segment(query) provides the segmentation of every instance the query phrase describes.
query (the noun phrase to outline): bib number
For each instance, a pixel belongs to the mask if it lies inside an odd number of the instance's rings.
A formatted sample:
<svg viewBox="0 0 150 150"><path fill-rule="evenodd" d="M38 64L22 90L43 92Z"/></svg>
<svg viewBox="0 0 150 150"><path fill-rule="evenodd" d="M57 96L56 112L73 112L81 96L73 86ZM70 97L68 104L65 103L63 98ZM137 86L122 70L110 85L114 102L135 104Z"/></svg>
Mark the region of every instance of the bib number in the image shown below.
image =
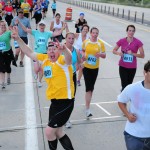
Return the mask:
<svg viewBox="0 0 150 150"><path fill-rule="evenodd" d="M17 41L14 41L14 47L16 48L20 47L19 46Z"/></svg>
<svg viewBox="0 0 150 150"><path fill-rule="evenodd" d="M41 45L46 45L46 44L45 40L46 42L45 38L40 37L38 40L38 44Z"/></svg>
<svg viewBox="0 0 150 150"><path fill-rule="evenodd" d="M92 55L88 55L87 63L94 66L95 65L96 65L97 58L96 57Z"/></svg>
<svg viewBox="0 0 150 150"><path fill-rule="evenodd" d="M0 50L5 50L6 48L6 43L4 42L0 42Z"/></svg>
<svg viewBox="0 0 150 150"><path fill-rule="evenodd" d="M44 66L44 74L45 78L52 78L52 68L50 66L46 66L45 68Z"/></svg>
<svg viewBox="0 0 150 150"><path fill-rule="evenodd" d="M30 9L28 7L24 7L24 10L27 11Z"/></svg>
<svg viewBox="0 0 150 150"><path fill-rule="evenodd" d="M132 63L133 61L133 55L128 54L124 54L123 57L123 61L125 62Z"/></svg>
<svg viewBox="0 0 150 150"><path fill-rule="evenodd" d="M8 15L11 15L11 12L7 12Z"/></svg>

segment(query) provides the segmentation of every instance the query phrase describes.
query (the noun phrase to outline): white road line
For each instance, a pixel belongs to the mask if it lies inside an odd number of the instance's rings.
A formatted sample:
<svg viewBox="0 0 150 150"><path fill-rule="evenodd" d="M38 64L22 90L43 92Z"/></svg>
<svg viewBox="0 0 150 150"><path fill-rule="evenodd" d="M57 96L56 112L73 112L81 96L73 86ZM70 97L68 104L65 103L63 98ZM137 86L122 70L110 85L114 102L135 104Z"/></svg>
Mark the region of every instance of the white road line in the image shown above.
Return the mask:
<svg viewBox="0 0 150 150"><path fill-rule="evenodd" d="M101 39L107 46L112 47L114 47L105 41Z"/></svg>
<svg viewBox="0 0 150 150"><path fill-rule="evenodd" d="M117 101L109 101L105 102L100 102L90 103L91 105L102 104L106 104L117 103ZM86 105L84 104L79 104L80 105ZM77 104L77 105L78 105L78 104Z"/></svg>
<svg viewBox="0 0 150 150"><path fill-rule="evenodd" d="M117 103L119 101L106 101L108 102L103 102L91 103L92 104L106 104ZM85 105L85 104L84 103L84 105Z"/></svg>
<svg viewBox="0 0 150 150"><path fill-rule="evenodd" d="M32 108L35 108L34 95L33 84L32 73L31 66L31 62L30 58L26 57L25 58L25 106L26 110L25 113L26 121L26 125L27 129L25 135L25 150L38 150L38 143L37 132L37 128L33 126L37 125L36 124L36 116L35 109Z"/></svg>
<svg viewBox="0 0 150 150"><path fill-rule="evenodd" d="M27 129L28 130L33 128L37 128L46 127L47 125L47 123L42 123L44 124L36 124L36 126L32 126L32 128L30 125L30 128L28 128L25 126L13 126L4 128L0 128L0 130L1 132L7 130L15 130L19 129L17 130L21 129L19 130L23 129ZM110 116L108 117L104 117L94 118L90 118L89 121L96 120L110 119L121 118L124 116ZM70 120L72 124L73 122L73 124L77 122L87 121L87 119L79 119L77 120ZM34 148L33 150L35 150Z"/></svg>
<svg viewBox="0 0 150 150"><path fill-rule="evenodd" d="M111 115L108 111L98 104L95 105L97 106L107 114L107 115L111 116Z"/></svg>
<svg viewBox="0 0 150 150"><path fill-rule="evenodd" d="M109 101L107 102L100 102L94 103L90 103L91 105L104 104L113 104L119 102L117 101ZM81 106L79 105L83 106L86 104L76 104L74 105ZM44 107L42 108L44 109L48 109L50 108L46 106Z"/></svg>
<svg viewBox="0 0 150 150"><path fill-rule="evenodd" d="M91 118L89 119L90 121L95 120L110 119L121 118L123 116L111 116L107 117L103 117L95 118ZM88 119L81 119L79 120L71 120L71 123L84 121Z"/></svg>

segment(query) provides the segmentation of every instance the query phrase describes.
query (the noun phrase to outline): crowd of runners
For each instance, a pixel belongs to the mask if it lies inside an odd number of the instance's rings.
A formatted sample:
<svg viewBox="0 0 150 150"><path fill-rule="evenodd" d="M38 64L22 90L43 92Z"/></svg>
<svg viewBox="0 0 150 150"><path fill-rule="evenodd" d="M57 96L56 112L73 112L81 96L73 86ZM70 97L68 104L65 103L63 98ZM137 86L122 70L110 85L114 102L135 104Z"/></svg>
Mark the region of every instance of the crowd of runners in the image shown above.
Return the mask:
<svg viewBox="0 0 150 150"><path fill-rule="evenodd" d="M33 60L34 75L34 79L37 80L38 86L40 89L42 86L42 81L43 75L48 86L46 92L47 99L52 101L49 111L49 120L48 125L46 128L46 135L50 149L53 150L57 149L57 145L58 139L65 150L73 150L72 144L68 136L64 133L62 129L64 125L70 129L72 125L69 118L73 110L77 86L81 86L81 78L83 74L85 85L85 117L88 119L93 116L90 107L92 97L99 70L100 63L100 59L106 59L106 52L104 42L99 37L99 29L96 27L89 27L88 22L84 17L84 12L79 13L79 17L75 23L76 33L71 32L66 22L61 20L61 14L56 12L56 1L54 0L51 5L48 0L39 0L35 1L31 4L25 1L21 3L20 0L16 1L6 1L0 0L0 75L0 82L2 90L7 89L6 84L11 85L11 64L17 67L17 62L20 58L19 65L20 67L24 67L24 55L26 55ZM144 58L144 54L143 43L138 39L133 36L136 30L134 25L128 25L126 29L127 36L117 41L112 53L120 57L119 66L119 73L122 87L121 90L126 94L124 91L129 84L132 84L136 72L137 64L137 58ZM127 101L128 96L123 94L118 97L119 106L130 122L134 122L136 120L135 115L131 115L127 110L125 104ZM51 7L53 19L50 24L49 31L46 31L46 24L44 20L47 14L49 3ZM32 35L34 39L34 52L27 46L28 42L28 34ZM150 62L147 62L145 69L145 74L150 73ZM35 18L35 29L31 29L30 20ZM137 147L134 149L128 147L128 150L138 150ZM64 37L62 33L66 29L66 36ZM14 42L12 47L11 43L11 38ZM125 132L126 137L130 133ZM140 138L145 137L142 133ZM149 93L145 93L150 96L150 90ZM146 148L142 150L150 150ZM11 50L13 46L15 49Z"/></svg>

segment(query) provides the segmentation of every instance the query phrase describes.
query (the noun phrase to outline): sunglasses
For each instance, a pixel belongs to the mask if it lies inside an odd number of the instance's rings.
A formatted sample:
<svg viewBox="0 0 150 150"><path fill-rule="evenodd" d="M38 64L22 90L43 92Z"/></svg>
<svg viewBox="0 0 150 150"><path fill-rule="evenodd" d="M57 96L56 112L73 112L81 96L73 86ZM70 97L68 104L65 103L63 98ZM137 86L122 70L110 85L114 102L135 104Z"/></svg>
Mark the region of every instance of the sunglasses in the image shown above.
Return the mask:
<svg viewBox="0 0 150 150"><path fill-rule="evenodd" d="M48 47L54 47L59 48L53 43L55 42L49 42L48 45Z"/></svg>

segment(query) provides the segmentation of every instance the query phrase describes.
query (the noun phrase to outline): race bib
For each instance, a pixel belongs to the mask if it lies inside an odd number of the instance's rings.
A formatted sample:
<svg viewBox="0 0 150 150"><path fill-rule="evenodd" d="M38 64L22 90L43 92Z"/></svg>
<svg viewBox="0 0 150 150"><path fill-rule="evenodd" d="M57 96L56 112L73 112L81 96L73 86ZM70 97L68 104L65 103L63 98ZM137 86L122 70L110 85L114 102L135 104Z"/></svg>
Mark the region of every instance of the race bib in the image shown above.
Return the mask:
<svg viewBox="0 0 150 150"><path fill-rule="evenodd" d="M17 41L14 41L14 47L16 48L20 47L19 46Z"/></svg>
<svg viewBox="0 0 150 150"><path fill-rule="evenodd" d="M5 50L6 48L6 43L4 42L0 42L0 50Z"/></svg>
<svg viewBox="0 0 150 150"><path fill-rule="evenodd" d="M96 57L92 55L88 55L87 63L94 66L95 65L96 65L97 58Z"/></svg>
<svg viewBox="0 0 150 150"><path fill-rule="evenodd" d="M30 9L28 7L24 7L24 10L27 11Z"/></svg>
<svg viewBox="0 0 150 150"><path fill-rule="evenodd" d="M38 41L38 45L46 45L46 42L45 38L41 37L39 37Z"/></svg>
<svg viewBox="0 0 150 150"><path fill-rule="evenodd" d="M126 62L132 63L133 61L133 55L128 54L124 54L123 57L123 61Z"/></svg>
<svg viewBox="0 0 150 150"><path fill-rule="evenodd" d="M36 12L39 14L42 12L39 10Z"/></svg>
<svg viewBox="0 0 150 150"><path fill-rule="evenodd" d="M52 68L50 66L46 66L45 68L44 66L44 74L45 78L51 78L52 76Z"/></svg>
<svg viewBox="0 0 150 150"><path fill-rule="evenodd" d="M8 15L11 15L11 12L7 12Z"/></svg>

